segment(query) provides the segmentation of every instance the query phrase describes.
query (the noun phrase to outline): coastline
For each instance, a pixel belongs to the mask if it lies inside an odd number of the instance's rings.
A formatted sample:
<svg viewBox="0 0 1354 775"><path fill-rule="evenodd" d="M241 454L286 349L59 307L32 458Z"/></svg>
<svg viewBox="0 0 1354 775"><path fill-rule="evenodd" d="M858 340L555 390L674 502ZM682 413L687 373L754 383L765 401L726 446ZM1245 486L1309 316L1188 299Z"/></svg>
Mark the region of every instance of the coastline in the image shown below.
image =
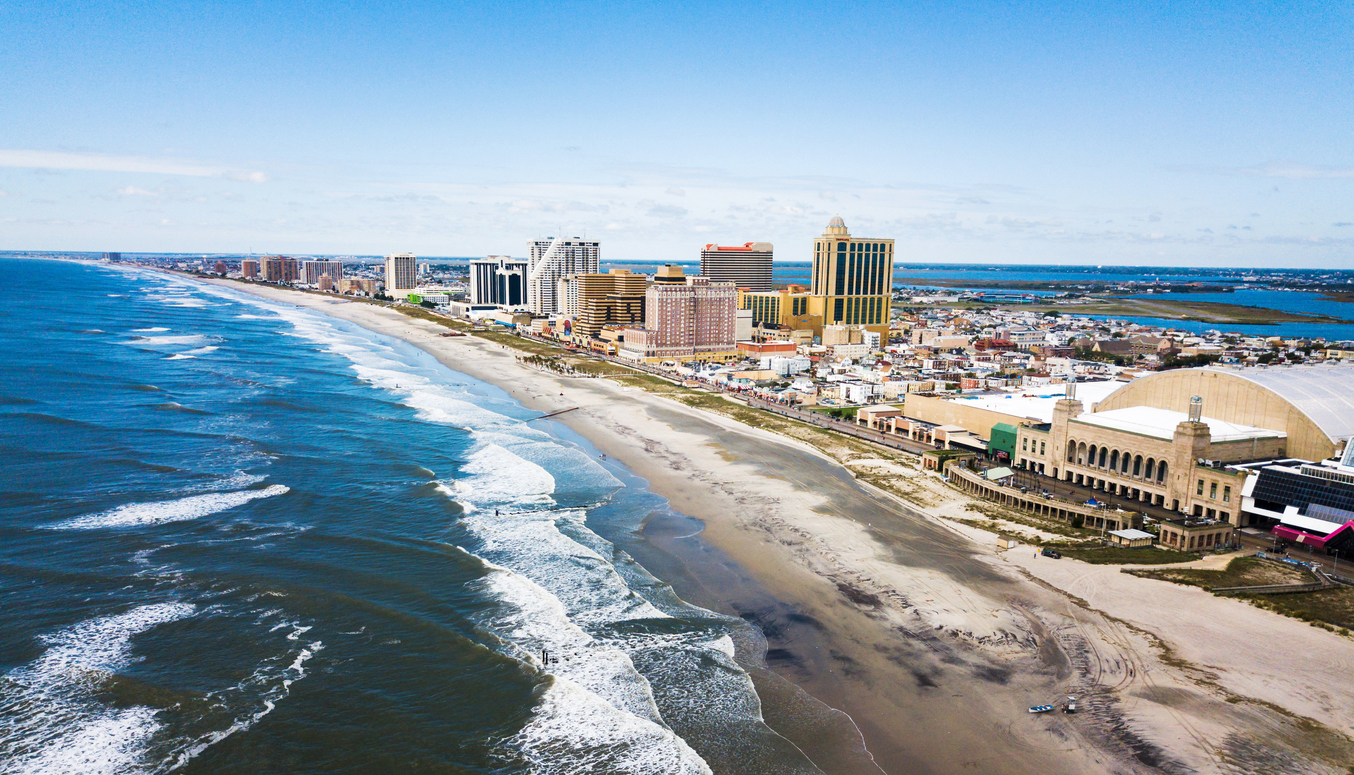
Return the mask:
<svg viewBox="0 0 1354 775"><path fill-rule="evenodd" d="M923 509L858 481L850 470L807 445L605 379L564 377L523 366L510 348L471 337L441 337L442 327L382 307L263 286L218 281L218 285L322 312L416 345L451 368L500 387L526 407L544 412L578 408L554 418L643 479L677 511L705 525L699 536L642 535L656 549L689 562L707 557L705 567L662 576L688 602L748 619L767 634L766 670L850 717L879 766L836 767L829 772L1120 772L1223 769L1213 726L1253 720L1269 711L1248 705L1217 708L1200 696L1199 677L1165 662L1171 656L1154 641L1149 622L1126 622L1134 612L1119 595L1078 604L1069 598L1081 580L1056 575L1094 567L998 557L994 535L941 519L950 503ZM1079 716L1028 716L1026 706L1053 701L1070 690L1097 698ZM812 730L787 731L793 719L767 720L797 743L813 746ZM1274 687L1260 681L1244 688L1270 703ZM1215 664L1196 649L1180 648L1185 657ZM763 675L757 691L784 691ZM1119 664L1107 668L1105 654L1113 654Z"/></svg>

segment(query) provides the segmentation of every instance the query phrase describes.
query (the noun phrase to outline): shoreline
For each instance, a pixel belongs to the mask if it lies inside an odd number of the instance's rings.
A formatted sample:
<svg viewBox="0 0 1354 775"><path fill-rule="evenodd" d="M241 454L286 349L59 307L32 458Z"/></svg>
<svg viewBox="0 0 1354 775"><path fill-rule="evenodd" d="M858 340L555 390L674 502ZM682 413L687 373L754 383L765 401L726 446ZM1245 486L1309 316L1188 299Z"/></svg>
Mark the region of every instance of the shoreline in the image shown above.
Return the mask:
<svg viewBox="0 0 1354 775"><path fill-rule="evenodd" d="M1270 711L1200 696L1199 677L1169 662L1176 651L1213 669L1217 660L1173 636L1166 650L1147 622L1132 622L1121 594L1104 601L1075 589L1082 579L1061 577L1098 566L1031 560L1015 550L999 557L994 535L944 518L964 497L949 491L953 501L923 506L877 488L820 451L795 440L605 379L565 377L520 365L513 349L473 337L439 337L444 328L383 307L277 288L205 280L276 301L312 309L418 346L452 369L497 386L528 408L544 412L579 407L554 419L647 482L679 514L701 522L704 529L690 536L648 535L648 521L637 537L682 564L713 553L724 574L657 574L687 601L756 623L768 639L765 669L823 704L849 715L879 767L838 767L826 771L1071 773L1075 772L1224 771L1214 735L1180 731L1248 721L1275 727ZM1073 690L1089 699L1078 716L1029 716L1024 710ZM1274 705L1275 687L1254 680L1246 692ZM1130 581L1105 578L1103 586L1142 591L1144 580L1123 576ZM1296 704L1302 716L1331 702ZM1119 668L1105 668L1103 651L1117 654ZM751 601L753 586L775 598ZM754 677L759 693L778 689ZM790 721L767 719L778 732Z"/></svg>

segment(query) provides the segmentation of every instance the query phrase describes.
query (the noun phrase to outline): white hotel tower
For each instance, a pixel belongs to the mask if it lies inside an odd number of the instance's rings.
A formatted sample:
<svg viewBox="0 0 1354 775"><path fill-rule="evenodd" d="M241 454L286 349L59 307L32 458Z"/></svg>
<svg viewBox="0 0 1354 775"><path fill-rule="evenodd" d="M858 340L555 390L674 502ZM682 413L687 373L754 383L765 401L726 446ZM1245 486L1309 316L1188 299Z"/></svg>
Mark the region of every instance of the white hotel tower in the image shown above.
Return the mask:
<svg viewBox="0 0 1354 775"><path fill-rule="evenodd" d="M385 257L385 281L386 293L391 296L400 297L407 296L409 291L417 287L416 258L413 254L394 254Z"/></svg>
<svg viewBox="0 0 1354 775"><path fill-rule="evenodd" d="M577 237L569 238L560 237L534 240L529 243L529 272L527 282L527 300L531 312L544 315L556 314L562 310L557 290L558 281L567 275L576 274L595 274L599 272L600 251L598 242Z"/></svg>

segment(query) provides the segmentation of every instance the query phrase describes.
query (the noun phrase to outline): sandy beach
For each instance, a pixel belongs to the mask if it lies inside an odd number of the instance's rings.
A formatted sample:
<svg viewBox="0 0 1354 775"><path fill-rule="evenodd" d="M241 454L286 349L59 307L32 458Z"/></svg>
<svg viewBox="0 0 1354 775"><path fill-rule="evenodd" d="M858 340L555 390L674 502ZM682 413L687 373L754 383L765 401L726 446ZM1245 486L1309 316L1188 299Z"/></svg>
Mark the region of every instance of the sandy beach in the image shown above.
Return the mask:
<svg viewBox="0 0 1354 775"><path fill-rule="evenodd" d="M517 352L475 337L443 337L444 328L383 307L258 285L220 281L224 287L310 308L410 342L453 369L502 388L527 407L545 412L578 407L555 418L639 476L678 511L703 523L700 535L670 535L658 529L642 538L657 552L686 559L657 573L692 603L748 619L767 633L766 654L744 654L768 708L767 722L810 754L824 771L910 773L1347 772L1354 746L1341 730L1354 729L1354 641L1234 600L1221 600L1203 591L1119 573L1118 567L1037 558L1028 545L999 550L995 535L945 518L960 513L966 497L931 480L931 503L909 503L857 480L852 471L808 445L609 380L561 376L522 365ZM776 709L821 702L838 721L827 736L819 725L776 716ZM1028 706L1056 702L1069 693L1083 698L1081 713L1030 715ZM839 742L854 724L864 750ZM774 697L807 694L778 705Z"/></svg>

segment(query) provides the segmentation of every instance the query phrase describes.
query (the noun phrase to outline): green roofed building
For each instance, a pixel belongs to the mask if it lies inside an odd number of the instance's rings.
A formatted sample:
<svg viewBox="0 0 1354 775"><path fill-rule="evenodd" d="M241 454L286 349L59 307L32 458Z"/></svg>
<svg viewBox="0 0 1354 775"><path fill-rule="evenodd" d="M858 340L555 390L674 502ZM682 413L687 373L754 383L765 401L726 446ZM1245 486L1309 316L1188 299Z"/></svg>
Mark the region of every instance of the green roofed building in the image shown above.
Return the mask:
<svg viewBox="0 0 1354 775"><path fill-rule="evenodd" d="M988 450L989 454L995 457L1009 461L1013 460L1018 431L1014 425L1007 423L998 423L993 425L989 441ZM1000 453L1005 453L1003 457Z"/></svg>

